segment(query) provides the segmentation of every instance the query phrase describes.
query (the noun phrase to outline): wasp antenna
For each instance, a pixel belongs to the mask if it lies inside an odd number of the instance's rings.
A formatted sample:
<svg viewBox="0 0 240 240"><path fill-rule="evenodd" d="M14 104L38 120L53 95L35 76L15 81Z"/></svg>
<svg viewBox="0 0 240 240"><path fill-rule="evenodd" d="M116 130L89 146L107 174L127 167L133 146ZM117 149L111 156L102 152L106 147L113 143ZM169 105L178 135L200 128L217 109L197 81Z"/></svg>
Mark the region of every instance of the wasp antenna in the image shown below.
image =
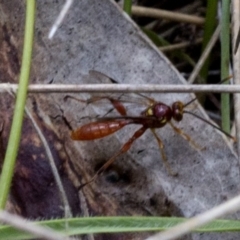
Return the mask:
<svg viewBox="0 0 240 240"><path fill-rule="evenodd" d="M236 142L236 138L231 135L225 131L223 130L219 127L215 125L209 121L199 116L192 112L186 111L183 112L186 113L196 117L197 118L210 125L214 128L218 130L224 134L228 137L230 138L235 142Z"/></svg>
<svg viewBox="0 0 240 240"><path fill-rule="evenodd" d="M218 83L221 84L231 79L232 78L234 77L231 75L223 79Z"/></svg>
<svg viewBox="0 0 240 240"><path fill-rule="evenodd" d="M189 103L184 104L184 109L186 107L196 100L198 99L196 98L193 99L188 102Z"/></svg>

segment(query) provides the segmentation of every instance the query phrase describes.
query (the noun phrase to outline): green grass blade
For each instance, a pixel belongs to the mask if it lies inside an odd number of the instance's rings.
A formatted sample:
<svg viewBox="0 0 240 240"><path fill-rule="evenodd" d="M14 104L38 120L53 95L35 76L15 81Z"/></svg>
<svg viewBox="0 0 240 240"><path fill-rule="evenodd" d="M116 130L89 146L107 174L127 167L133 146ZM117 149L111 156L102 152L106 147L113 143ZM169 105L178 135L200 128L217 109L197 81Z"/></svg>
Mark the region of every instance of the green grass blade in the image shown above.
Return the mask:
<svg viewBox="0 0 240 240"><path fill-rule="evenodd" d="M206 18L204 26L204 31L202 47L202 52L203 52L212 36L215 30L216 26L216 20L217 12L218 0L210 0L212 1L207 1L206 16ZM201 79L203 79L205 83L208 73L209 68L210 58L208 57L203 66L200 72Z"/></svg>
<svg viewBox="0 0 240 240"><path fill-rule="evenodd" d="M35 0L26 0L26 8L25 31L23 51L22 64L20 74L19 84L19 88L17 92L16 104L15 106L13 120L8 144L2 170L0 181L0 209L4 209L7 200L12 178L14 170L16 156L17 156L19 145L22 125L24 113L24 108L26 100L27 94L27 88L29 79L32 51L34 28L35 6Z"/></svg>
<svg viewBox="0 0 240 240"><path fill-rule="evenodd" d="M123 10L130 16L131 16L132 2L132 0L124 0Z"/></svg>
<svg viewBox="0 0 240 240"><path fill-rule="evenodd" d="M52 220L37 222L35 223L51 228L56 231L67 234L70 236L73 235L95 233L107 233L130 232L137 232L156 231L160 231L168 229L187 220L183 218L163 217L90 217L88 218L78 218L66 220L67 219ZM217 232L236 231L240 231L240 221L228 220L217 220L196 230L195 232ZM16 239L28 239L32 238L32 234L24 233L9 226L0 226L0 240L5 239ZM65 231L66 221L68 222L68 232Z"/></svg>
<svg viewBox="0 0 240 240"><path fill-rule="evenodd" d="M229 75L230 52L230 27L229 29L230 23L230 1L228 0L224 0L226 1L222 1L222 11L221 32L221 79L226 79ZM230 131L230 98L229 94L221 94L221 109L222 125L222 129L227 132L229 133ZM227 82L224 84L228 84Z"/></svg>

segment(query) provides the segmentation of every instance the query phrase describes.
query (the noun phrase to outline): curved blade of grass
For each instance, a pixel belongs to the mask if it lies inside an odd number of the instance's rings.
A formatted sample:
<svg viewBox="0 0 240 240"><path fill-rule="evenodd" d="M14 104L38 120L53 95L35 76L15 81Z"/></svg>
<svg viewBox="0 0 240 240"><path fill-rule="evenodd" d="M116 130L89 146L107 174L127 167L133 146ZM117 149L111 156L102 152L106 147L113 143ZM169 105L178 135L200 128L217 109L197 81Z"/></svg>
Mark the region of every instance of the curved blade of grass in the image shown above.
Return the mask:
<svg viewBox="0 0 240 240"><path fill-rule="evenodd" d="M34 223L51 228L56 231L63 233L66 233L65 228L66 220L68 223L68 236L74 235L94 233L107 233L130 232L137 232L156 231L160 231L168 229L176 225L185 221L186 219L182 218L162 217L90 217L86 218L74 218L68 220L64 219L43 221ZM240 221L228 220L217 220L196 230L195 232L217 232L236 231L240 231ZM29 239L33 237L31 234L23 232L14 228L10 226L0 226L0 240L3 239Z"/></svg>
<svg viewBox="0 0 240 240"><path fill-rule="evenodd" d="M23 51L21 71L20 70L19 88L17 92L16 104L15 106L13 120L8 144L2 170L0 181L0 209L4 209L7 200L15 165L15 161L18 151L20 139L24 113L24 109L27 95L27 90L29 79L31 61L34 29L35 4L35 0L26 0L26 9L25 30Z"/></svg>

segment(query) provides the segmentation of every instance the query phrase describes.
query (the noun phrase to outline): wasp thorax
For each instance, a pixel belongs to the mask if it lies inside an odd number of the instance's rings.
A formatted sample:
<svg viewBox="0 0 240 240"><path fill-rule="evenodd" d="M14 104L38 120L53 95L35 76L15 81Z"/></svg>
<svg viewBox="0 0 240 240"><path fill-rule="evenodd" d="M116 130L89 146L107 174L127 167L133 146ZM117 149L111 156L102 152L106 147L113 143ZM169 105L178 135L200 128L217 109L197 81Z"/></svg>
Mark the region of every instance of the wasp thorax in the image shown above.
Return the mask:
<svg viewBox="0 0 240 240"><path fill-rule="evenodd" d="M159 122L167 122L171 120L172 116L172 112L170 107L162 103L159 103L155 104L152 108L154 118L155 117L161 121Z"/></svg>
<svg viewBox="0 0 240 240"><path fill-rule="evenodd" d="M178 102L174 102L172 105L172 115L173 119L177 121L181 121L183 117L183 112L184 106L182 102L176 101Z"/></svg>

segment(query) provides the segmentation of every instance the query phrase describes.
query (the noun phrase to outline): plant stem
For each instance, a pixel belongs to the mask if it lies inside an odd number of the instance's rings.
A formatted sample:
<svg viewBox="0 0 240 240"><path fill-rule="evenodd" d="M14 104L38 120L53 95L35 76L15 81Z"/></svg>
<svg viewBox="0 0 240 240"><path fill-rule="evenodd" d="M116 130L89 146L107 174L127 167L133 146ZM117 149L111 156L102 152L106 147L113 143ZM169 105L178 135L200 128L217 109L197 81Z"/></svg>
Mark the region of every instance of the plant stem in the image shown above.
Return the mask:
<svg viewBox="0 0 240 240"><path fill-rule="evenodd" d="M20 73L19 86L17 93L16 102L14 112L12 125L10 133L9 140L4 161L0 181L0 209L4 209L6 204L11 184L16 158L18 151L20 140L24 114L24 109L27 95L27 91L29 79L31 62L32 50L34 30L35 4L35 0L26 0L26 9L25 30L23 52L21 69Z"/></svg>
<svg viewBox="0 0 240 240"><path fill-rule="evenodd" d="M132 7L132 0L124 0L123 10L130 16L131 16L131 15L132 9L131 11Z"/></svg>

